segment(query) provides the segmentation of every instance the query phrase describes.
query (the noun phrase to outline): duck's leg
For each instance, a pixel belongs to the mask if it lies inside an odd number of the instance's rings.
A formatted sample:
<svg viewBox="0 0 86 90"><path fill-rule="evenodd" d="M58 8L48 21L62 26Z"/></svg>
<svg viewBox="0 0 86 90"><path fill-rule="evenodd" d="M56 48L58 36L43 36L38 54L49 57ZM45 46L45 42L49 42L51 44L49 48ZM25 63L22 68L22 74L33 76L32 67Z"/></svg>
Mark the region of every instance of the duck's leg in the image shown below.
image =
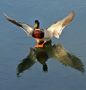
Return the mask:
<svg viewBox="0 0 86 90"><path fill-rule="evenodd" d="M44 48L45 46L46 41L42 41L41 43L36 42L38 43L35 45L35 48Z"/></svg>
<svg viewBox="0 0 86 90"><path fill-rule="evenodd" d="M44 48L44 44L37 44L36 43L35 48Z"/></svg>

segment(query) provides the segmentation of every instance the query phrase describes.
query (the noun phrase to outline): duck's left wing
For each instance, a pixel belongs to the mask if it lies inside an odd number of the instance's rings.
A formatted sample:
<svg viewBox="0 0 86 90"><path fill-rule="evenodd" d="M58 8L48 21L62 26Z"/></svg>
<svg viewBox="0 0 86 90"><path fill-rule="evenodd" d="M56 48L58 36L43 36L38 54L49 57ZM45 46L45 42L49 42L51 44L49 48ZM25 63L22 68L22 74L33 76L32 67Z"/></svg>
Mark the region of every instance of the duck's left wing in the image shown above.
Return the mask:
<svg viewBox="0 0 86 90"><path fill-rule="evenodd" d="M56 22L57 23L52 24L48 29L44 31L45 33L45 39L51 39L53 37L59 38L60 34L61 36L62 31L65 27L71 23L75 15L75 11L74 13L73 11L69 13L68 16L67 16L61 20Z"/></svg>
<svg viewBox="0 0 86 90"><path fill-rule="evenodd" d="M31 26L22 22L19 22L13 19L5 14L4 15L8 21L16 25L21 28L25 31L27 35L32 35L33 29Z"/></svg>
<svg viewBox="0 0 86 90"><path fill-rule="evenodd" d="M81 59L72 54L67 50L60 44L56 44L58 45L53 45L53 51L52 49L53 55L53 57L57 60L61 62L63 64L67 66L69 66L73 68L82 72L85 72L84 66L81 60L79 60Z"/></svg>

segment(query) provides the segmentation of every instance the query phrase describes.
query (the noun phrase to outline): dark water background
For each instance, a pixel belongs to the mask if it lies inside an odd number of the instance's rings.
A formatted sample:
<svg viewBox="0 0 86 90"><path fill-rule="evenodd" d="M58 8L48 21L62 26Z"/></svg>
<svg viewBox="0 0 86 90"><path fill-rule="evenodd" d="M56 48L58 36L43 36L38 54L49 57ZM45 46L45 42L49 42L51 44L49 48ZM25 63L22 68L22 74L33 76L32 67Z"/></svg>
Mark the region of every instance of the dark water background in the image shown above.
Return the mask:
<svg viewBox="0 0 86 90"><path fill-rule="evenodd" d="M27 90L25 89L32 90L86 90L86 73L83 74L77 70L74 69L69 67L66 67L57 61L52 59L47 60L48 68L49 69L47 73L43 72L42 67L42 65L38 62L31 67L30 69L25 71L19 79L16 75L16 70L17 66L21 61L21 60L27 56L29 52L31 47L33 47L35 42L34 41L32 38L28 38L24 32L15 26L11 24L6 21L3 15L3 12L7 13L10 16L18 20L23 21L30 24L31 25L33 25L35 19L39 19L41 23L41 27L44 28L46 28L54 22L64 17L71 11L75 11L76 15L75 19L74 20L71 24L71 25L64 29L64 30L59 40L55 39L53 39L53 43L57 44L60 43L64 46L63 47L73 54L79 58L80 58L84 65L86 65L86 18L85 20L86 14L86 0L0 0L0 90ZM86 66L84 66L84 69L86 69Z"/></svg>

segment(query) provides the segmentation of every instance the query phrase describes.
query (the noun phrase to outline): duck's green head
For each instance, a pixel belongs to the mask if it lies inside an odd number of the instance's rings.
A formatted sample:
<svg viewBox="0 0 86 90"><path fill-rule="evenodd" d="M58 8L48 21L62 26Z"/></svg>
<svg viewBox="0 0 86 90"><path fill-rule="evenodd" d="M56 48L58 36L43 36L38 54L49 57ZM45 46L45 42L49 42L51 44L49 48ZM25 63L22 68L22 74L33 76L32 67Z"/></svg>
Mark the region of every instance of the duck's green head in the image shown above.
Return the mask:
<svg viewBox="0 0 86 90"><path fill-rule="evenodd" d="M40 27L40 24L38 20L35 20L34 24L34 28L37 29Z"/></svg>

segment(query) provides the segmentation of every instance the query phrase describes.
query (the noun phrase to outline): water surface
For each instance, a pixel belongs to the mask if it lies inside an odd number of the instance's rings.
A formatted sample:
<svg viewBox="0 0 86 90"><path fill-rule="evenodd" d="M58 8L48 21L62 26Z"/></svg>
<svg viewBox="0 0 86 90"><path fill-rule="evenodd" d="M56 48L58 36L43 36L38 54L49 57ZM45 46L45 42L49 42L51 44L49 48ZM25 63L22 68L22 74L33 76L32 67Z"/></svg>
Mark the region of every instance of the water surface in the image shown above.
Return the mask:
<svg viewBox="0 0 86 90"><path fill-rule="evenodd" d="M86 72L82 73L82 71L72 68L70 65L68 66L63 65L60 61L59 63L60 58L55 58L57 59L51 58L49 58L46 63L47 63L48 68L48 72L44 72L42 66L39 61L35 61L37 62L30 68L27 68L20 76L22 77L17 77L17 70L18 66L22 61L22 60L26 58L30 53L31 48L33 47L35 42L34 41L32 38L28 38L24 32L19 28L6 21L3 15L3 12L7 13L10 16L20 21L21 21L31 24L29 25L33 25L35 19L39 19L41 24L41 28L46 28L54 22L61 19L67 15L71 10L75 11L76 15L72 23L66 28L64 30L59 40L55 39L52 40L53 44L58 45L60 44L65 50L79 59L81 63L80 65L84 64L84 69L86 69L86 60L85 62L86 56L86 29L86 22L85 18L86 14L86 0L70 0L72 1L66 0L18 0L1 0L0 3L0 90L22 90L26 89L35 90L61 90L86 90ZM46 55L45 53L44 56Z"/></svg>

